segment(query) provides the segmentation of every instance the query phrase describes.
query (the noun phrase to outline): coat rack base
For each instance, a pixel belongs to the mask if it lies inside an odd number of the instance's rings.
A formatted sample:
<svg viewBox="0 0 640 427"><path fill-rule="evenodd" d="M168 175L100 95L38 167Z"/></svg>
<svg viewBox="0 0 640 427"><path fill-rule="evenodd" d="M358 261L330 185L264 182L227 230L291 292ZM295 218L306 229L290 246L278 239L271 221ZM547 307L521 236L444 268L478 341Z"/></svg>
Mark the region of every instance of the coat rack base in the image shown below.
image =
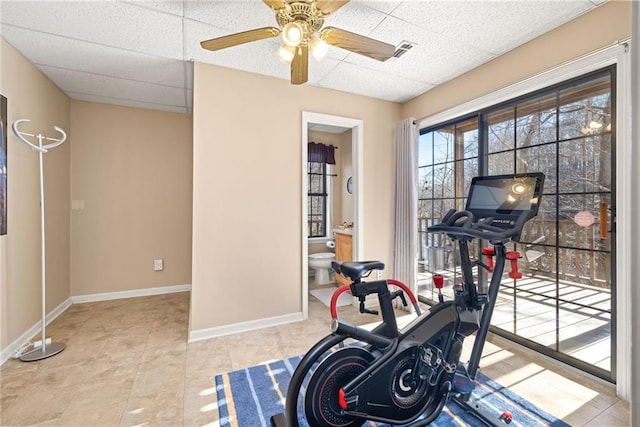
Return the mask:
<svg viewBox="0 0 640 427"><path fill-rule="evenodd" d="M45 349L39 348L34 349L20 356L20 360L27 362L36 361L44 359L55 355L61 352L65 349L65 344L61 343L50 343L52 344L46 345Z"/></svg>

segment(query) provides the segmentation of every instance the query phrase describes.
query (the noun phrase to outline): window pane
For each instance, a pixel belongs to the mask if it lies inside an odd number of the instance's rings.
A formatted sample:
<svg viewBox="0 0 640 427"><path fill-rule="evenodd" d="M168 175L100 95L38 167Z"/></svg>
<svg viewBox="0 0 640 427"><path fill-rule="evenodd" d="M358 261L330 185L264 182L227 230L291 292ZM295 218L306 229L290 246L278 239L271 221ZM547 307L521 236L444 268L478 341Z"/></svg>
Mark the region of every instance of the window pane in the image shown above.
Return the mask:
<svg viewBox="0 0 640 427"><path fill-rule="evenodd" d="M420 167L418 171L418 198L421 199L432 198L434 189L433 182L433 167Z"/></svg>
<svg viewBox="0 0 640 427"><path fill-rule="evenodd" d="M560 117L559 130L561 139L566 139L578 137L590 134L596 134L611 131L610 77L607 75L595 80L574 86L568 89L560 91Z"/></svg>
<svg viewBox="0 0 640 427"><path fill-rule="evenodd" d="M463 122L456 125L457 142L459 151L461 152L457 153L456 160L470 158L478 156L478 120L477 117Z"/></svg>
<svg viewBox="0 0 640 427"><path fill-rule="evenodd" d="M455 208L455 199L438 199L433 201L433 217L435 222L440 222L444 216L450 209ZM442 233L435 234L442 236Z"/></svg>
<svg viewBox="0 0 640 427"><path fill-rule="evenodd" d="M488 175L514 174L513 156L513 152L503 152L505 153L490 154L488 157Z"/></svg>
<svg viewBox="0 0 640 427"><path fill-rule="evenodd" d="M420 135L418 141L418 166L433 165L433 131L428 133Z"/></svg>
<svg viewBox="0 0 640 427"><path fill-rule="evenodd" d="M582 139L567 141L559 143L559 158L561 173L559 186L559 192L592 192L611 191L611 153L610 134L597 136L592 136Z"/></svg>
<svg viewBox="0 0 640 427"><path fill-rule="evenodd" d="M519 105L516 108L517 113L516 126L516 142L518 147L526 147L556 140L556 98L554 93L553 95L536 99Z"/></svg>
<svg viewBox="0 0 640 427"><path fill-rule="evenodd" d="M318 163L308 163L309 184L308 193L313 194L321 194L325 192L324 179L325 179L323 171L324 164Z"/></svg>
<svg viewBox="0 0 640 427"><path fill-rule="evenodd" d="M308 198L309 216L314 218L315 221L319 220L321 221L324 216L324 208L325 198L321 196L309 196Z"/></svg>
<svg viewBox="0 0 640 427"><path fill-rule="evenodd" d="M432 246L433 234L427 233L427 228L434 223L433 216L433 206L431 201L420 200L418 203L418 251L419 269L425 269L426 265L427 255L429 246Z"/></svg>
<svg viewBox="0 0 640 427"><path fill-rule="evenodd" d="M509 108L490 113L487 115L488 127L488 152L491 153L501 151L514 149L514 129L515 125L514 116L514 108Z"/></svg>
<svg viewBox="0 0 640 427"><path fill-rule="evenodd" d="M542 145L529 148L518 149L516 152L517 158L516 169L516 173L541 172L545 174L544 191L546 193L556 192L556 144L550 144L546 145Z"/></svg>
<svg viewBox="0 0 640 427"><path fill-rule="evenodd" d="M611 250L611 245L609 233L611 226L611 214L609 210L610 194L581 194L577 195L560 195L559 227L560 245L564 246L595 250Z"/></svg>
<svg viewBox="0 0 640 427"><path fill-rule="evenodd" d="M525 244L541 244L556 245L556 226L557 211L556 206L556 199L555 195L543 195L540 205L538 215L527 223L523 229L521 241Z"/></svg>
<svg viewBox="0 0 640 427"><path fill-rule="evenodd" d="M555 281L556 275L556 250L553 246L533 245L521 245L520 251L523 258L522 258L520 263L523 274L529 278L535 277L542 281Z"/></svg>
<svg viewBox="0 0 640 427"><path fill-rule="evenodd" d="M454 160L454 127L448 127L434 132L433 139L433 154L434 152L433 163L436 164L452 161Z"/></svg>
<svg viewBox="0 0 640 427"><path fill-rule="evenodd" d="M468 195L471 183L472 178L478 176L478 158L473 158L471 159L464 160L463 175L463 187L461 195L465 196Z"/></svg>
<svg viewBox="0 0 640 427"><path fill-rule="evenodd" d="M434 167L434 173L433 184L434 186L433 197L438 198L450 198L454 197L454 163L444 163Z"/></svg>

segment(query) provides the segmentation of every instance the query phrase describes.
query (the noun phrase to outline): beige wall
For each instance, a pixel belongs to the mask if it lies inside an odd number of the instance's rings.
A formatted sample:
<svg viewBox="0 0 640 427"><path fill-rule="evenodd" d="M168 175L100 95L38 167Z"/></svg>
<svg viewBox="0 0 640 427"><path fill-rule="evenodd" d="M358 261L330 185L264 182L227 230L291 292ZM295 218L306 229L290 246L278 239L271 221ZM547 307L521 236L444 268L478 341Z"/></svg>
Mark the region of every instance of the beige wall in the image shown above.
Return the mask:
<svg viewBox="0 0 640 427"><path fill-rule="evenodd" d="M503 55L459 77L441 85L402 105L402 117L426 117L477 98L494 90L499 89L551 68L629 37L631 33L631 3L627 1L609 1L594 10Z"/></svg>
<svg viewBox="0 0 640 427"><path fill-rule="evenodd" d="M54 124L67 131L70 140L44 155L47 241L47 314L72 296L191 283L192 153L192 129L191 116L180 114L71 101L18 52L2 39L1 93L8 98L8 123L20 118L29 118L33 122L20 128L30 132L55 136ZM6 348L41 319L40 236L38 164L37 153L24 146L11 131L8 135L8 234L0 237L0 349ZM153 258L164 258L165 271L153 272ZM70 211L72 193L74 200L84 200L84 210Z"/></svg>
<svg viewBox="0 0 640 427"><path fill-rule="evenodd" d="M75 296L191 283L192 155L192 123L189 115L76 101L71 102L72 135L71 180L72 200L84 202L84 209L72 211L71 249L72 259L71 293ZM154 258L164 258L164 271L153 271Z"/></svg>
<svg viewBox="0 0 640 427"><path fill-rule="evenodd" d="M364 257L391 260L391 184L393 125L399 118L399 104L305 85L293 87L288 81L196 63L194 81L194 187L193 262L191 331L301 312L302 308L301 282L302 226L301 211L301 134L302 112L307 111L363 119L364 125Z"/></svg>
<svg viewBox="0 0 640 427"><path fill-rule="evenodd" d="M38 154L22 143L12 132L8 132L8 234L0 237L0 297L1 312L0 327L0 348L4 349L41 319L41 283L39 177ZM52 128L55 124L70 133L69 99L20 54L2 39L1 43L2 61L0 65L1 82L0 91L8 100L8 119L9 125L18 119L30 119L31 123L22 125L20 129L31 133L57 137L58 133ZM69 206L70 202L70 140L44 155L45 185L47 272L46 312L50 312L70 297L70 260L69 256L70 236Z"/></svg>

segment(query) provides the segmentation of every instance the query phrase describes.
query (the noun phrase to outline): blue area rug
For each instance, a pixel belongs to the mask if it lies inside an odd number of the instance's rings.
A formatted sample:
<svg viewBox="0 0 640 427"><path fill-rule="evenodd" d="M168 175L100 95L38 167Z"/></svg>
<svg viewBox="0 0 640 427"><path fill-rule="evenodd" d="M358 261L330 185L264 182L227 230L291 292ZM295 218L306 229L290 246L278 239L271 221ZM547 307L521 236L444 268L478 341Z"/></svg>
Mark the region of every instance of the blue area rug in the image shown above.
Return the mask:
<svg viewBox="0 0 640 427"><path fill-rule="evenodd" d="M270 416L283 412L286 394L291 376L302 357L298 356L215 376L217 399L221 427L247 427L270 426ZM510 411L513 415L511 426L569 426L567 424L538 408L519 396L479 373L474 397L480 400L487 411L495 413L496 421L504 411ZM455 403L450 401L441 414L431 425L436 427L455 426L485 426L482 422ZM310 427L304 420L303 411L299 408L299 417L302 427ZM387 425L369 422L364 425L370 427L382 427Z"/></svg>

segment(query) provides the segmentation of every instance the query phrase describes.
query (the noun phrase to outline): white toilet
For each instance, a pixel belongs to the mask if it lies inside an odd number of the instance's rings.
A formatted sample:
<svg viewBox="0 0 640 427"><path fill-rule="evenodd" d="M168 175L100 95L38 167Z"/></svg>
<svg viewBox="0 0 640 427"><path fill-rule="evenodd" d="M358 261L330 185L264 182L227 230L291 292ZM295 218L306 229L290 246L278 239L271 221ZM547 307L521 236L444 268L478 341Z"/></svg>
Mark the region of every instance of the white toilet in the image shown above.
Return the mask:
<svg viewBox="0 0 640 427"><path fill-rule="evenodd" d="M326 284L331 282L329 273L331 268L331 263L335 258L335 254L330 252L322 252L322 253L309 254L309 267L315 269L315 275L314 284Z"/></svg>

